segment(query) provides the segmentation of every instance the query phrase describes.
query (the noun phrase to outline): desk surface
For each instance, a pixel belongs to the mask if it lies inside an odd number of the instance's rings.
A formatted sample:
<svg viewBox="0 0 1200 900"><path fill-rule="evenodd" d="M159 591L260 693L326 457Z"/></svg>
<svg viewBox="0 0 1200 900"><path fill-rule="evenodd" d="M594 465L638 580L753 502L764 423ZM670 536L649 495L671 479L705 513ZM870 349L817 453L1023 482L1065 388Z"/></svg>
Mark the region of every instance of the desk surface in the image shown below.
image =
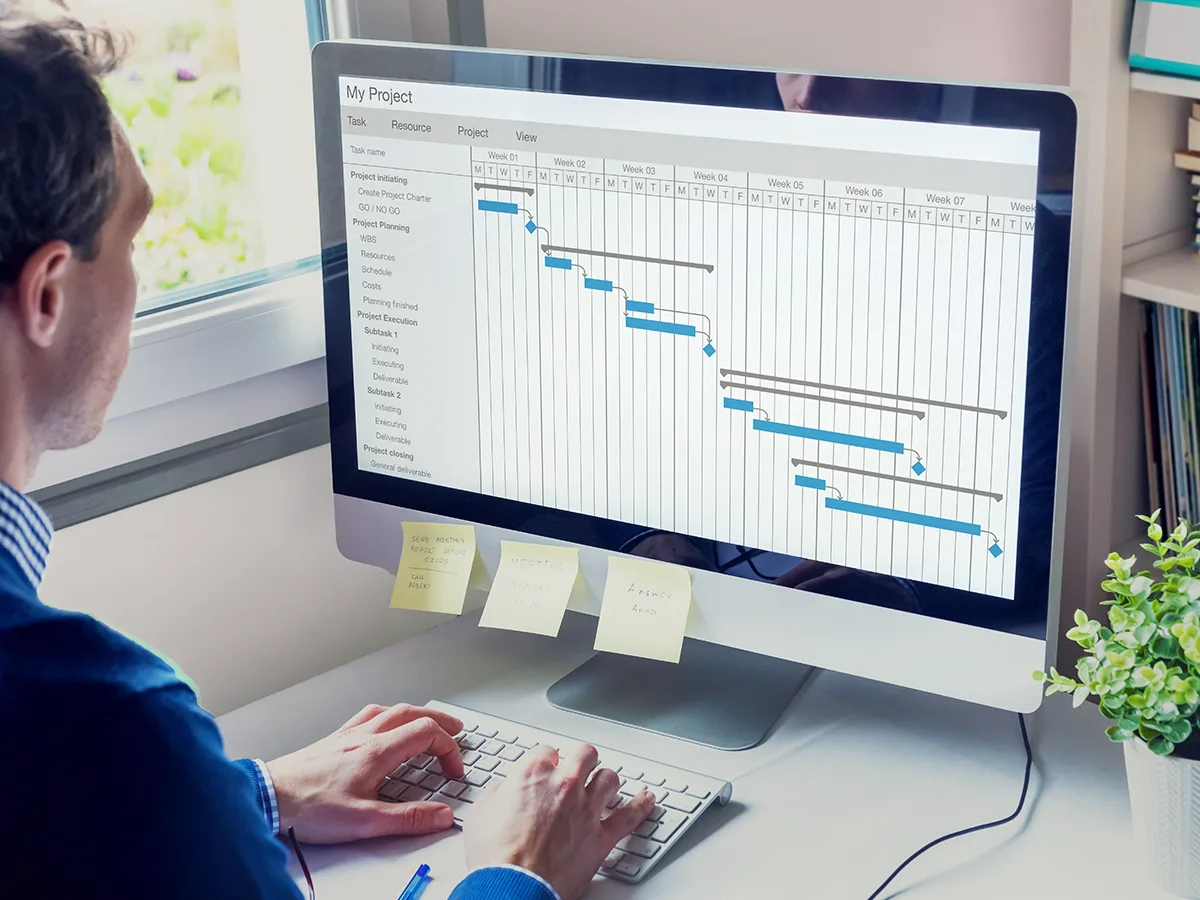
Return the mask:
<svg viewBox="0 0 1200 900"><path fill-rule="evenodd" d="M545 701L545 688L590 655L595 619L569 613L558 640L478 628L470 614L220 717L229 755L271 759L327 734L367 703L423 702L436 698L727 779L733 782L733 803L706 813L642 885L632 887L597 878L588 898L784 896L825 900L863 900L912 850L943 833L1009 815L1019 794L1025 760L1015 715L822 671L810 682L763 744L745 752L718 751L557 710ZM1072 711L1064 698L1054 697L1030 721L1036 764L1025 814L1015 823L943 844L914 863L891 887L911 900L1020 897L1029 900L1121 897L1162 900L1130 866L1102 863L1127 856L1131 830L1121 750L1103 736L1104 721L1093 707ZM342 847L310 847L306 853L321 900L394 900L420 862L428 862L435 877L423 898L443 900L465 872L461 834L456 831L430 838L376 840Z"/></svg>

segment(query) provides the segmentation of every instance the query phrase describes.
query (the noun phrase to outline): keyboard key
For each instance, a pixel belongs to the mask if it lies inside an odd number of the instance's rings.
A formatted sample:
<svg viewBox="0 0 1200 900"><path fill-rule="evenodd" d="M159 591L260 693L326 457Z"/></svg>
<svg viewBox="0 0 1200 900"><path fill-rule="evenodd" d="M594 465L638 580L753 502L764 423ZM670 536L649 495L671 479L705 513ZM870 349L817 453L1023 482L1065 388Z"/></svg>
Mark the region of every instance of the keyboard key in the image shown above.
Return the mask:
<svg viewBox="0 0 1200 900"><path fill-rule="evenodd" d="M605 763L603 767L611 769L614 773L618 774L622 774L622 766L618 764Z"/></svg>
<svg viewBox="0 0 1200 900"><path fill-rule="evenodd" d="M517 736L514 732L501 730L496 733L495 739L507 744L514 744L517 740Z"/></svg>
<svg viewBox="0 0 1200 900"><path fill-rule="evenodd" d="M466 773L465 780L467 784L476 787L481 787L486 784L491 778L490 774L473 770Z"/></svg>
<svg viewBox="0 0 1200 900"><path fill-rule="evenodd" d="M656 842L665 843L673 836L686 821L682 816L678 818L670 821L665 820L656 825L654 830L649 837Z"/></svg>
<svg viewBox="0 0 1200 900"><path fill-rule="evenodd" d="M622 773L624 777L629 780L641 780L643 774L641 770L634 768L630 768Z"/></svg>
<svg viewBox="0 0 1200 900"><path fill-rule="evenodd" d="M691 787L686 790L686 792L689 796L704 800L708 799L711 794L710 791L700 787Z"/></svg>
<svg viewBox="0 0 1200 900"><path fill-rule="evenodd" d="M465 750L478 750L485 743L485 739L476 734L468 734L459 739L458 743L459 747Z"/></svg>
<svg viewBox="0 0 1200 900"><path fill-rule="evenodd" d="M618 793L613 796L607 803L607 809L614 809L623 803L627 798Z"/></svg>
<svg viewBox="0 0 1200 900"><path fill-rule="evenodd" d="M419 769L410 769L400 780L405 783L411 785L418 785L426 778L427 773Z"/></svg>
<svg viewBox="0 0 1200 900"><path fill-rule="evenodd" d="M649 839L656 829L660 827L660 826L653 822L646 820L633 832L636 836Z"/></svg>
<svg viewBox="0 0 1200 900"><path fill-rule="evenodd" d="M665 779L656 775L644 774L641 780L647 784L656 787L662 787L665 783Z"/></svg>
<svg viewBox="0 0 1200 900"><path fill-rule="evenodd" d="M518 768L511 763L495 760L491 760L497 764L492 774L502 777L506 777L512 774Z"/></svg>
<svg viewBox="0 0 1200 900"><path fill-rule="evenodd" d="M473 803L483 799L486 795L484 791L477 787L471 787L469 786L460 793L458 799L468 803Z"/></svg>
<svg viewBox="0 0 1200 900"><path fill-rule="evenodd" d="M659 850L659 845L635 835L630 835L618 843L617 847L629 853L648 859L652 858Z"/></svg>
<svg viewBox="0 0 1200 900"><path fill-rule="evenodd" d="M410 771L410 767L405 763L403 763L387 776L393 780L398 780L402 778L404 774Z"/></svg>
<svg viewBox="0 0 1200 900"><path fill-rule="evenodd" d="M494 738L497 734L497 730L489 727L482 728L478 728L475 733L484 738Z"/></svg>
<svg viewBox="0 0 1200 900"><path fill-rule="evenodd" d="M389 780L379 789L378 796L382 799L394 802L398 800L403 793L409 786L400 780Z"/></svg>
<svg viewBox="0 0 1200 900"><path fill-rule="evenodd" d="M667 811L662 805L656 805L648 815L647 820L656 822L663 818Z"/></svg>
<svg viewBox="0 0 1200 900"><path fill-rule="evenodd" d="M516 747L506 747L499 752L499 756L504 760L511 762L515 762L523 756L524 751Z"/></svg>
<svg viewBox="0 0 1200 900"><path fill-rule="evenodd" d="M700 801L686 795L674 794L667 796L662 802L666 807L690 814L695 812L700 807Z"/></svg>
<svg viewBox="0 0 1200 900"><path fill-rule="evenodd" d="M516 746L526 750L532 749L533 747L537 746L537 742L531 738L518 737L515 742Z"/></svg>
<svg viewBox="0 0 1200 900"><path fill-rule="evenodd" d="M464 813L471 809L471 805L463 800L451 797L443 797L439 797L439 802L443 803L451 809L456 818L461 819L465 818Z"/></svg>
<svg viewBox="0 0 1200 900"><path fill-rule="evenodd" d="M499 754L501 750L505 749L505 745L495 740L489 740L478 748L481 753L492 756Z"/></svg>
<svg viewBox="0 0 1200 900"><path fill-rule="evenodd" d="M440 792L443 795L452 798L456 798L468 787L464 783L456 781L450 781L441 787Z"/></svg>
<svg viewBox="0 0 1200 900"><path fill-rule="evenodd" d="M447 779L439 775L429 774L420 784L421 787L432 792L438 791L441 787L447 783Z"/></svg>
<svg viewBox="0 0 1200 900"><path fill-rule="evenodd" d="M628 877L636 877L641 870L641 866L638 864L629 860L624 860L615 865L615 871Z"/></svg>
<svg viewBox="0 0 1200 900"><path fill-rule="evenodd" d="M625 858L626 854L622 851L615 849L614 848L605 859L600 868L607 868L612 869Z"/></svg>
<svg viewBox="0 0 1200 900"><path fill-rule="evenodd" d="M423 769L431 763L434 759L433 757L427 754L420 754L409 759L406 763L411 767L417 769Z"/></svg>
<svg viewBox="0 0 1200 900"><path fill-rule="evenodd" d="M685 793L689 787L688 783L677 778L668 778L663 785L669 792L676 793Z"/></svg>
<svg viewBox="0 0 1200 900"><path fill-rule="evenodd" d="M418 802L428 800L433 796L432 792L416 786L410 786L405 791L400 798L402 802Z"/></svg>
<svg viewBox="0 0 1200 900"><path fill-rule="evenodd" d="M461 759L464 766L468 766L475 765L477 761L481 758L481 754L474 750L469 750L461 753Z"/></svg>
<svg viewBox="0 0 1200 900"><path fill-rule="evenodd" d="M494 757L483 756L474 765L475 769L487 772L491 772L500 764L500 760Z"/></svg>
<svg viewBox="0 0 1200 900"><path fill-rule="evenodd" d="M456 737L462 736L464 734L470 733L476 731L477 726L474 724L464 723L462 729Z"/></svg>
<svg viewBox="0 0 1200 900"><path fill-rule="evenodd" d="M444 774L440 760L434 759L430 765L426 767L426 771L432 774L439 775Z"/></svg>

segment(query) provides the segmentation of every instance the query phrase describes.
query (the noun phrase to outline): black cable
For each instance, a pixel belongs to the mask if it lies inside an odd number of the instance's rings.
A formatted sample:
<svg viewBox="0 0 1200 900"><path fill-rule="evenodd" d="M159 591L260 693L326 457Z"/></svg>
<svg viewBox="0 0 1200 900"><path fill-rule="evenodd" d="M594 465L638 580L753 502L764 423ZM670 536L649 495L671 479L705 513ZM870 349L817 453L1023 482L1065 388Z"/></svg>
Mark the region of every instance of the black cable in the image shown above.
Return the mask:
<svg viewBox="0 0 1200 900"><path fill-rule="evenodd" d="M779 576L769 576L764 574L753 561L757 557L765 554L767 551L750 549L740 545L736 548L741 551L741 555L730 561L722 571L726 571L735 565L745 562L756 576L763 581L774 583Z"/></svg>
<svg viewBox="0 0 1200 900"><path fill-rule="evenodd" d="M757 577L762 580L773 583L781 576L768 576L761 572L751 558L746 560L747 564Z"/></svg>
<svg viewBox="0 0 1200 900"><path fill-rule="evenodd" d="M310 871L295 834L294 827L289 827L287 833L296 856L300 864L307 883L309 896L309 900L315 900L315 890Z"/></svg>
<svg viewBox="0 0 1200 900"><path fill-rule="evenodd" d="M870 896L867 900L877 900L890 883L912 862L927 851L940 844L955 838L1010 823L1020 815L1026 802L1033 762L1033 755L1023 714L1017 714L1026 756L1026 761L1023 785L1018 803L1013 813L1004 818L987 823L967 828L938 838L928 843L916 851L900 864Z"/></svg>
<svg viewBox="0 0 1200 900"><path fill-rule="evenodd" d="M759 550L748 550L744 547L737 547L740 553L718 567L718 571L724 573L747 561L765 553L765 551Z"/></svg>

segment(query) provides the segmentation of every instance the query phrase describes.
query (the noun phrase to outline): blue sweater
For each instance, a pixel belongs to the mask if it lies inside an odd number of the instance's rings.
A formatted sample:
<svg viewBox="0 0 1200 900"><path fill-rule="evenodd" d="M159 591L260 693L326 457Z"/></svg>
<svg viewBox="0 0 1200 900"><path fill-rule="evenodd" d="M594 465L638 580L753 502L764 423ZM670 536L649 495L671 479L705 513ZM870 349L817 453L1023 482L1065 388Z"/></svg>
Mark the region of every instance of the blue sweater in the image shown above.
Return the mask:
<svg viewBox="0 0 1200 900"><path fill-rule="evenodd" d="M36 596L49 542L48 520L32 502L0 483L0 770L5 776L0 802L0 895L24 898L121 897L125 900L181 900L221 898L301 898L286 868L287 852L267 826L251 766L240 767L225 758L219 731L188 685L158 656L87 616L45 607ZM453 893L456 900L552 900L552 892L525 872L485 868L468 877Z"/></svg>

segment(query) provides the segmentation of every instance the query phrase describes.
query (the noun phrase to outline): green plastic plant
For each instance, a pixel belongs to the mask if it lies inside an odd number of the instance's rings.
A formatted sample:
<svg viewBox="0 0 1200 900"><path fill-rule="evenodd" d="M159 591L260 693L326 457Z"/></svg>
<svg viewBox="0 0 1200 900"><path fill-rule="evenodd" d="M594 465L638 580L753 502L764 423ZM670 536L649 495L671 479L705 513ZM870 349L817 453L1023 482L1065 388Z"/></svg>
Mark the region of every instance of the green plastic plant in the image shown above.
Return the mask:
<svg viewBox="0 0 1200 900"><path fill-rule="evenodd" d="M1051 669L1048 675L1038 670L1033 678L1047 684L1046 696L1059 692L1071 692L1076 707L1092 696L1098 696L1100 711L1114 723L1105 731L1111 740L1118 742L1140 737L1156 754L1169 755L1194 736L1200 700L1200 579L1194 572L1200 561L1200 533L1184 520L1165 538L1156 513L1138 518L1147 523L1148 542L1140 546L1155 557L1152 571L1132 571L1138 559L1113 553L1105 561L1112 574L1101 587L1114 598L1103 603L1108 607L1108 626L1091 619L1082 611L1075 611L1075 625L1065 635L1087 652L1077 663L1078 682ZM1179 752L1193 757L1193 747L1195 739Z"/></svg>

